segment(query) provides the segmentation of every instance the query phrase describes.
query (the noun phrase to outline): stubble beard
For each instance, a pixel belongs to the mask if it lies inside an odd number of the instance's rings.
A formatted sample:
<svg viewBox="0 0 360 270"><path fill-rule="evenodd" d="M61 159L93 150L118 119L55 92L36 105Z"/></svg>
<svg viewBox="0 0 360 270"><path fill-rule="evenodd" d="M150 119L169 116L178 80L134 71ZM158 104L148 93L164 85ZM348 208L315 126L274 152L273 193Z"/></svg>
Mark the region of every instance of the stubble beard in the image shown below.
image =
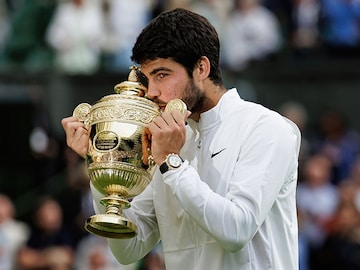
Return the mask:
<svg viewBox="0 0 360 270"><path fill-rule="evenodd" d="M183 95L181 99L184 101L187 106L188 110L192 112L193 113L200 113L202 110L204 103L205 99L205 95L203 91L199 90L201 89L195 85L193 79L190 79L189 83L185 87Z"/></svg>

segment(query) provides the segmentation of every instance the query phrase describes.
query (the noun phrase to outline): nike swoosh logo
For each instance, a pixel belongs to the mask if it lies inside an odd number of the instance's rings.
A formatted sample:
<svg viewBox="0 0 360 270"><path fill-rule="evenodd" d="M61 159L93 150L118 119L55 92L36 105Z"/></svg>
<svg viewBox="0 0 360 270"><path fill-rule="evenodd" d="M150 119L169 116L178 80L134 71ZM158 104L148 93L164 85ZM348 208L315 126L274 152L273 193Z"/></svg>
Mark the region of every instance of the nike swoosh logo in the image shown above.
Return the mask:
<svg viewBox="0 0 360 270"><path fill-rule="evenodd" d="M212 158L224 151L226 148L223 149L217 152L212 154L211 157Z"/></svg>

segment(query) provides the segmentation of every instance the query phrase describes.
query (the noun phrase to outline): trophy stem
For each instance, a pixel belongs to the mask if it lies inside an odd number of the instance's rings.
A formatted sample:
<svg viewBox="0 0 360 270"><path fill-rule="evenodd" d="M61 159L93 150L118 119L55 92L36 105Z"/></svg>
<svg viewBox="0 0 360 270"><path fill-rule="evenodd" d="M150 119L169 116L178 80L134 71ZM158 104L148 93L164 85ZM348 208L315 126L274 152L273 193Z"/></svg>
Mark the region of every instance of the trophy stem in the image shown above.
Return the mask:
<svg viewBox="0 0 360 270"><path fill-rule="evenodd" d="M122 197L118 194L109 194L108 196L101 199L100 203L107 207L107 213L119 214L120 216L122 213L122 209L130 208L130 202Z"/></svg>
<svg viewBox="0 0 360 270"><path fill-rule="evenodd" d="M106 209L106 214L122 215L122 209L120 207L112 205L108 205Z"/></svg>
<svg viewBox="0 0 360 270"><path fill-rule="evenodd" d="M130 202L122 197L118 194L110 194L106 197L102 198L101 202L106 208L106 214L100 214L91 216L86 222L85 229L89 232L98 235L111 238L117 238L121 239L134 237L137 233L137 226L127 219L122 216L122 209L129 208L130 206Z"/></svg>

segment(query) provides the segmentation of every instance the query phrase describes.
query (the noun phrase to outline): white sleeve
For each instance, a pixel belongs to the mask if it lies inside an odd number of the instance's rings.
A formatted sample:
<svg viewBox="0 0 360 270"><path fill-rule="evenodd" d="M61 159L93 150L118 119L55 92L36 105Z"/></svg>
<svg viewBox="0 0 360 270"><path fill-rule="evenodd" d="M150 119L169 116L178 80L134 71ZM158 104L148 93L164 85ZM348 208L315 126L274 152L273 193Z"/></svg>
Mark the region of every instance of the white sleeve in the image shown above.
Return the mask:
<svg viewBox="0 0 360 270"><path fill-rule="evenodd" d="M297 171L297 160L298 134L284 121L271 121L266 120L258 124L241 148L231 179L228 179L228 191L226 195L222 196L212 191L208 185L201 180L196 170L185 162L179 170L173 170L164 174L164 182L168 184L185 211L206 231L215 238L224 249L231 251L239 251L250 241L266 218L291 172Z"/></svg>

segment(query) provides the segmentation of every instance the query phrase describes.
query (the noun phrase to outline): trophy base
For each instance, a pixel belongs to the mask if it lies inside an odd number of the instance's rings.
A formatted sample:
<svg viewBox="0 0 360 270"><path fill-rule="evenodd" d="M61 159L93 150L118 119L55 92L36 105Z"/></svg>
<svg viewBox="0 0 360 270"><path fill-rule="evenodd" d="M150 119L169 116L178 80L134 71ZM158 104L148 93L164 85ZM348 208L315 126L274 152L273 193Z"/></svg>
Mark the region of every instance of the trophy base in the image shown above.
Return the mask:
<svg viewBox="0 0 360 270"><path fill-rule="evenodd" d="M85 225L85 229L90 233L108 238L124 239L131 238L137 235L137 226L125 218L119 215L111 214L99 214L91 216L87 219Z"/></svg>

